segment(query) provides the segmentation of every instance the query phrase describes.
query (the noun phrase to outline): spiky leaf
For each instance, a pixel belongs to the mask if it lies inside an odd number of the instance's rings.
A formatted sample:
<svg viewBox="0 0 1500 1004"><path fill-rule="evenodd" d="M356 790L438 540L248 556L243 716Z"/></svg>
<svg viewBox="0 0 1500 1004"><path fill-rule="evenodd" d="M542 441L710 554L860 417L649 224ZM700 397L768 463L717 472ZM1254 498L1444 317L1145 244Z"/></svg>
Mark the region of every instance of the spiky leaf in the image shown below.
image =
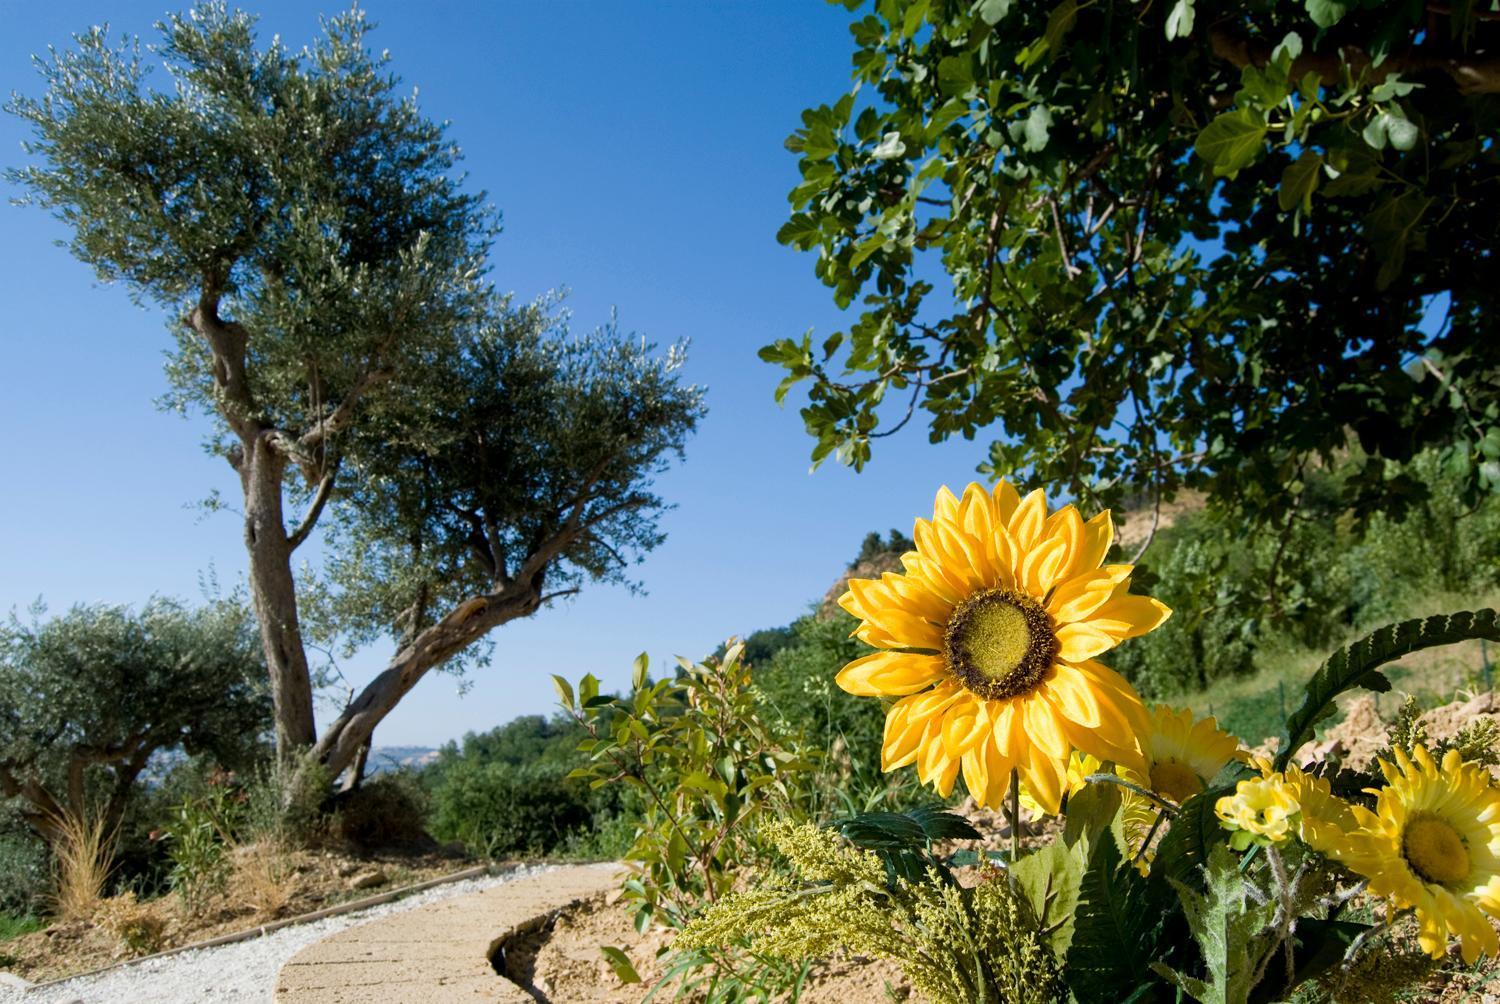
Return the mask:
<svg viewBox="0 0 1500 1004"><path fill-rule="evenodd" d="M1141 959L1161 957L1165 925L1173 916L1180 916L1178 905L1164 883L1144 878L1123 860L1113 839L1097 840L1080 884L1073 934L1066 957L1069 984L1080 1004L1117 1004L1153 981L1143 970Z"/></svg>
<svg viewBox="0 0 1500 1004"><path fill-rule="evenodd" d="M1481 638L1500 642L1500 626L1495 609L1484 609L1405 621L1384 627L1361 638L1337 652L1322 665L1307 685L1303 702L1288 718L1285 735L1276 762L1277 769L1284 769L1298 749L1313 737L1316 724L1333 712L1335 699L1342 693L1358 688L1384 692L1392 685L1378 670L1383 665L1417 650Z"/></svg>

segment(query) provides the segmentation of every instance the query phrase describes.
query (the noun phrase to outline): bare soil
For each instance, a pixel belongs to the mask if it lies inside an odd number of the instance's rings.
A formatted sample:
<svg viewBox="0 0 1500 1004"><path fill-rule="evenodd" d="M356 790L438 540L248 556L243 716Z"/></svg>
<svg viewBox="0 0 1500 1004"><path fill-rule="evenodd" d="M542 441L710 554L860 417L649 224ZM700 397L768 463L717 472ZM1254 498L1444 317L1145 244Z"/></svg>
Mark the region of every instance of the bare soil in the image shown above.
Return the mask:
<svg viewBox="0 0 1500 1004"><path fill-rule="evenodd" d="M635 930L628 912L600 897L559 914L551 924L505 945L504 974L528 989L541 1002L592 1001L601 1004L633 1004L643 998L662 978L673 932L655 927L642 934ZM913 994L898 966L886 960L834 958L816 964L810 972L800 1000L809 1004L849 1004L853 1002L907 1001ZM602 945L621 948L642 980L640 984L622 984L601 952ZM673 999L670 987L663 994L663 999Z"/></svg>
<svg viewBox="0 0 1500 1004"><path fill-rule="evenodd" d="M255 883L237 869L223 891L209 898L196 914L187 913L179 897L169 894L141 903L141 911L162 921L159 943L147 948L128 949L117 935L95 922L62 922L20 937L0 942L0 967L35 984L97 969L136 956L181 946L254 927L280 918L295 916L460 871L474 863L437 853L409 854L384 853L361 855L325 850L308 851L284 851L282 890L271 909L264 898L263 883ZM352 888L354 878L377 870L385 874L386 881L375 886Z"/></svg>

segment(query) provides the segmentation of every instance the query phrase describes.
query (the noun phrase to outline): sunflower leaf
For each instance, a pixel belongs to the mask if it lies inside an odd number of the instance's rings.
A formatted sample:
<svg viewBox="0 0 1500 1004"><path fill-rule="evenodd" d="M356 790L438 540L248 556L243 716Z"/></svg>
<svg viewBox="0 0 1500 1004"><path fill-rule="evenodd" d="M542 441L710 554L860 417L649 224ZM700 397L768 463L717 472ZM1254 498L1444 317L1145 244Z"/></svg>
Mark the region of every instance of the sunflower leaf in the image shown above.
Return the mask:
<svg viewBox="0 0 1500 1004"><path fill-rule="evenodd" d="M1313 737L1316 724L1333 712L1336 697L1355 688L1388 691L1392 684L1377 670L1383 665L1417 650L1481 638L1500 642L1500 627L1495 610L1485 609L1406 621L1386 626L1363 637L1335 653L1317 671L1307 685L1303 702L1288 718L1281 748L1275 760L1276 769L1284 769L1300 747Z"/></svg>
<svg viewBox="0 0 1500 1004"><path fill-rule="evenodd" d="M1202 888L1203 880L1202 868L1207 863L1212 846L1223 843L1223 834L1213 807L1219 798L1234 791L1235 783L1209 788L1185 801L1172 819L1170 827L1158 846L1151 873L1192 888Z"/></svg>
<svg viewBox="0 0 1500 1004"><path fill-rule="evenodd" d="M933 807L923 807L906 813L922 828L927 840L960 839L979 839L981 835L967 820L957 814Z"/></svg>
<svg viewBox="0 0 1500 1004"><path fill-rule="evenodd" d="M1275 902L1256 903L1248 898L1236 855L1218 841L1210 846L1205 863L1202 891L1179 882L1173 882L1202 955L1209 981L1190 981L1197 986L1189 989L1186 978L1165 966L1153 968L1205 1004L1234 1004L1248 999L1255 984L1256 965L1274 936L1268 929L1276 909Z"/></svg>
<svg viewBox="0 0 1500 1004"><path fill-rule="evenodd" d="M1181 918L1181 907L1165 882L1143 877L1123 859L1113 840L1097 840L1081 880L1071 942L1066 957L1069 985L1080 1004L1115 1004L1142 989L1142 982L1155 982L1140 967L1139 960L1147 958L1167 959L1176 954L1172 947L1184 940L1179 936L1166 937L1168 924Z"/></svg>

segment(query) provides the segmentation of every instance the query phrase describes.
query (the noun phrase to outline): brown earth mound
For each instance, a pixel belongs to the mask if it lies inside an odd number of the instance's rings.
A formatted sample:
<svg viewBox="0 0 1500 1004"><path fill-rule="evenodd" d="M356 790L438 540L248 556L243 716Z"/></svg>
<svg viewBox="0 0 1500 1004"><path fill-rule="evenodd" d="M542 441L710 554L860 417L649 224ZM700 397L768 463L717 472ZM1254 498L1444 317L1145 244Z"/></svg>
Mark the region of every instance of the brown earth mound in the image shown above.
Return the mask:
<svg viewBox="0 0 1500 1004"><path fill-rule="evenodd" d="M540 1002L588 1001L603 1004L635 1004L663 977L672 933L657 927L638 934L624 908L599 898L560 913L552 924L505 946L506 976L523 986ZM855 1002L904 1001L913 995L898 966L884 960L834 958L813 966L799 1000L808 1004L851 1004ZM600 951L602 945L622 949L641 978L642 984L623 985ZM663 991L662 999L674 999L670 988ZM700 996L690 995L681 999L700 1000Z"/></svg>

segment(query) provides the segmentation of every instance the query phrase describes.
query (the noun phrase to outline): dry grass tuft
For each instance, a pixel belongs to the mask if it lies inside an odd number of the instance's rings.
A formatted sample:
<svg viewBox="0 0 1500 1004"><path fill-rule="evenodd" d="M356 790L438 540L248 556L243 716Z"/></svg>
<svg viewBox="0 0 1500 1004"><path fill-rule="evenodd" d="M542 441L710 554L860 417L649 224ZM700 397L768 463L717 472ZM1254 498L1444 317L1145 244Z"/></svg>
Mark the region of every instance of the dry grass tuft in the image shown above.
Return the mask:
<svg viewBox="0 0 1500 1004"><path fill-rule="evenodd" d="M117 831L107 823L102 814L86 811L82 813L66 812L56 820L59 835L53 846L56 876L53 898L57 913L65 920L90 921L102 902L105 886L113 869Z"/></svg>
<svg viewBox="0 0 1500 1004"><path fill-rule="evenodd" d="M273 919L281 916L298 892L298 878L294 856L286 847L274 840L264 840L257 843L236 847L233 857L233 873L230 884L231 900L250 906L261 919Z"/></svg>
<svg viewBox="0 0 1500 1004"><path fill-rule="evenodd" d="M165 946L169 921L162 911L160 900L149 903L140 903L132 891L121 895L102 900L96 909L95 922L119 940L124 951L131 955L154 954Z"/></svg>

